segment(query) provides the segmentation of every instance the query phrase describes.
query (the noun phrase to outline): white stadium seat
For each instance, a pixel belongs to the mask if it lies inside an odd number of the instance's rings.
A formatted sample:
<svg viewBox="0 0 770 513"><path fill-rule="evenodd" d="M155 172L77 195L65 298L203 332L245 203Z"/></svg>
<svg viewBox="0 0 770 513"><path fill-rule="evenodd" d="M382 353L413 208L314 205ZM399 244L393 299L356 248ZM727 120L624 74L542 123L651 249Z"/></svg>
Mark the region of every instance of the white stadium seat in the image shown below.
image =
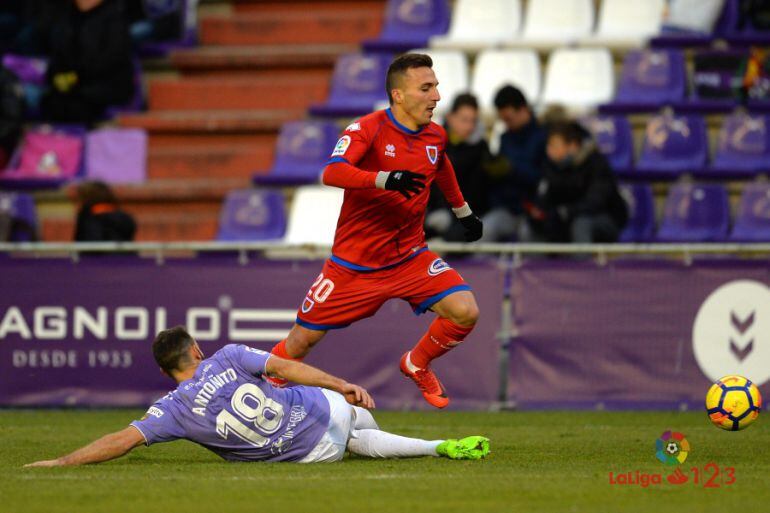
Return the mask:
<svg viewBox="0 0 770 513"><path fill-rule="evenodd" d="M614 80L613 61L610 51L606 49L592 49L562 49L556 50L551 54L547 64L542 102L544 106L555 104L560 104L575 112L583 111L609 101L613 98L614 90Z"/></svg>
<svg viewBox="0 0 770 513"><path fill-rule="evenodd" d="M297 187L292 201L285 242L295 244L332 244L343 199L344 190L339 188L315 185Z"/></svg>
<svg viewBox="0 0 770 513"><path fill-rule="evenodd" d="M530 0L527 6L524 23L524 28L521 37L510 42L509 45L545 48L553 48L577 41L588 36L593 32L595 17L593 0ZM645 0L627 0L631 1L647 1Z"/></svg>
<svg viewBox="0 0 770 513"><path fill-rule="evenodd" d="M494 111L494 96L503 85L510 84L520 89L530 104L536 104L540 96L541 82L541 70L540 61L537 53L531 50L488 50L479 54L475 64L471 87L472 91L477 97L483 113L488 116Z"/></svg>
<svg viewBox="0 0 770 513"><path fill-rule="evenodd" d="M497 46L505 42L516 38L519 32L521 23L521 0L457 0L454 7L449 32L445 35L432 37L430 44L433 48L443 48L460 49L466 51L476 51Z"/></svg>
<svg viewBox="0 0 770 513"><path fill-rule="evenodd" d="M469 70L467 57L462 51L456 50L418 49L412 51L418 53L424 53L430 55L433 61L433 70L439 82L439 91L441 98L435 113L434 121L439 122L449 110L454 99L458 94L469 92Z"/></svg>
<svg viewBox="0 0 770 513"><path fill-rule="evenodd" d="M618 0L602 0L597 30L595 34L583 40L582 44L591 44L623 48L632 48L644 45L649 38L658 34L661 28L666 0L648 0L640 1Z"/></svg>

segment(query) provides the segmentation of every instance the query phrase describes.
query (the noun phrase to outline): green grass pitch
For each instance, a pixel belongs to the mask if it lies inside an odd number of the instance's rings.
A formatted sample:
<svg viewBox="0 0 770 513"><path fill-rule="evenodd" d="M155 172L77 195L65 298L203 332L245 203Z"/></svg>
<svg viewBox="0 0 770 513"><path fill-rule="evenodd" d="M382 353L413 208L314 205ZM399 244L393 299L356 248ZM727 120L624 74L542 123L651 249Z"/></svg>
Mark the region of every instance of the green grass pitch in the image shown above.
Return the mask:
<svg viewBox="0 0 770 513"><path fill-rule="evenodd" d="M627 512L682 513L715 511L766 512L770 506L770 424L761 415L756 424L741 432L722 432L709 424L704 413L643 412L631 413L604 412L420 413L374 412L383 430L428 439L484 433L492 439L492 455L484 461L463 462L434 458L382 461L354 458L333 464L301 465L292 464L228 463L186 440L137 449L124 458L101 465L51 469L21 469L23 463L60 456L107 432L117 430L144 413L137 410L76 411L32 411L0 410L0 511L11 513L166 512L381 512ZM689 482L674 486L665 479L675 468L665 466L655 458L655 440L667 428L684 433L692 448L682 468ZM609 474L638 473L663 474L663 484L647 486L610 484ZM703 487L715 473L710 461L721 469L712 482L719 487ZM734 483L730 484L725 467L734 467ZM700 482L695 485L693 467L701 468Z"/></svg>

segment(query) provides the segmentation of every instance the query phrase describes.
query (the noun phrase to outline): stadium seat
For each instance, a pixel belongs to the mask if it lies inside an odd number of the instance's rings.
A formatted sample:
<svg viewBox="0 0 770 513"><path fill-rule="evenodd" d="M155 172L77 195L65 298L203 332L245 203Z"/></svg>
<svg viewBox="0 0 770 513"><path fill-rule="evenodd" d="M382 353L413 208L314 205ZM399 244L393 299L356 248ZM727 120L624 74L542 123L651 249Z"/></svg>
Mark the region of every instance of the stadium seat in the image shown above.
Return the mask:
<svg viewBox="0 0 770 513"><path fill-rule="evenodd" d="M339 134L339 129L335 123L328 121L292 121L284 124L281 128L276 145L275 157L273 165L266 173L258 173L253 176L253 183L261 185L296 185L318 183L320 173L333 150Z"/></svg>
<svg viewBox="0 0 770 513"><path fill-rule="evenodd" d="M512 40L509 44L531 47L553 48L577 41L590 35L594 27L595 17L593 0L540 0L527 2L523 31L520 38Z"/></svg>
<svg viewBox="0 0 770 513"><path fill-rule="evenodd" d="M687 78L684 55L681 51L673 50L634 50L627 53L624 60L616 95L610 107L615 111L631 112L650 109L656 110L664 106L679 103L685 99Z"/></svg>
<svg viewBox="0 0 770 513"><path fill-rule="evenodd" d="M375 104L387 100L384 86L387 70L391 60L389 56L382 54L367 54L355 53L341 56L337 61L331 81L330 93L326 103L310 106L310 114L322 117L352 117L366 114L372 111Z"/></svg>
<svg viewBox="0 0 770 513"><path fill-rule="evenodd" d="M629 219L627 224L619 238L619 242L649 242L653 239L655 228L655 211L654 200L651 186L647 184L625 184L620 187L620 193L628 205Z"/></svg>
<svg viewBox="0 0 770 513"><path fill-rule="evenodd" d="M384 25L379 38L364 41L363 46L366 51L373 52L399 53L414 48L427 46L431 37L446 33L449 27L451 14L447 0L389 0L386 9Z"/></svg>
<svg viewBox="0 0 770 513"><path fill-rule="evenodd" d="M469 90L469 74L467 57L463 52L456 50L426 49L411 50L415 52L429 54L433 61L433 70L439 82L439 91L442 98L434 113L434 121L439 122L438 118L442 117L451 107L453 101L456 96Z"/></svg>
<svg viewBox="0 0 770 513"><path fill-rule="evenodd" d="M86 137L85 152L85 163L86 175L89 179L98 180L113 184L142 183L146 180L148 148L148 137L144 129L130 128L118 128L103 128L89 132Z"/></svg>
<svg viewBox="0 0 770 513"><path fill-rule="evenodd" d="M343 200L344 189L316 185L298 186L293 198L289 216L288 227L285 242L292 244L325 244L332 245L336 226Z"/></svg>
<svg viewBox="0 0 770 513"><path fill-rule="evenodd" d="M430 45L435 48L443 48L460 49L466 51L478 51L483 49L497 46L505 42L516 38L519 32L521 23L521 0L457 0L453 11L449 33L445 36L436 36L431 38Z"/></svg>
<svg viewBox="0 0 770 513"><path fill-rule="evenodd" d="M280 239L284 236L286 228L286 218L283 194L278 191L241 190L230 191L225 199L221 212L217 240L222 241L251 241L274 240Z"/></svg>
<svg viewBox="0 0 770 513"><path fill-rule="evenodd" d="M614 79L613 62L611 54L608 49L558 49L551 54L547 64L542 102L544 105L561 104L572 110L586 110L611 100L614 92Z"/></svg>
<svg viewBox="0 0 770 513"><path fill-rule="evenodd" d="M634 148L631 128L627 119L623 116L614 116L592 115L580 119L581 124L591 132L601 153L607 158L614 172L620 174L628 173L633 167Z"/></svg>
<svg viewBox="0 0 770 513"><path fill-rule="evenodd" d="M664 215L661 225L656 237L659 242L713 242L726 240L728 234L729 218L729 208L727 192L721 185L711 184L681 184L670 187L666 201Z"/></svg>
<svg viewBox="0 0 770 513"><path fill-rule="evenodd" d="M37 221L36 206L32 196L27 194L11 192L0 192L0 213L6 215L11 218L10 237L10 242L29 242L37 240Z"/></svg>
<svg viewBox="0 0 770 513"><path fill-rule="evenodd" d="M499 89L506 84L514 85L521 90L530 104L535 104L539 101L541 86L541 75L540 62L537 54L531 50L488 50L479 54L476 60L471 85L471 91L478 97L481 110L488 115L494 112L494 98Z"/></svg>
<svg viewBox="0 0 770 513"><path fill-rule="evenodd" d="M617 0L603 0L599 12L598 26L595 34L583 40L582 44L598 44L615 48L634 48L644 46L648 38L656 35L660 32L666 0L649 0L639 1Z"/></svg>
<svg viewBox="0 0 770 513"><path fill-rule="evenodd" d="M726 117L720 130L716 151L710 171L721 174L727 178L738 175L750 175L770 171L770 118L765 115L753 115L748 113L740 112Z"/></svg>
<svg viewBox="0 0 770 513"><path fill-rule="evenodd" d="M744 188L736 216L734 226L729 238L736 242L770 242L770 183L750 183Z"/></svg>
<svg viewBox="0 0 770 513"><path fill-rule="evenodd" d="M650 178L672 178L684 173L698 172L705 168L708 154L706 126L702 117L696 116L676 115L672 113L663 113L650 119L647 125L642 151L636 165L637 173L647 173Z"/></svg>

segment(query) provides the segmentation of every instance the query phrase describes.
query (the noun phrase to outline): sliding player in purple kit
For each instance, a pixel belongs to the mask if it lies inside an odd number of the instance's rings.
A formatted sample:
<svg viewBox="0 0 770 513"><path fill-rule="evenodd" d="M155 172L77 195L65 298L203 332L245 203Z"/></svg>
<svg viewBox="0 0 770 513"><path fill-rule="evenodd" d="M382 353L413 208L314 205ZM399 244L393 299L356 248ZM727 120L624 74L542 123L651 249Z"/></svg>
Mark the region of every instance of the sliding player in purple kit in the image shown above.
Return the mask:
<svg viewBox="0 0 770 513"><path fill-rule="evenodd" d="M162 371L178 384L177 388L156 402L142 419L133 422L123 430L107 435L63 457L31 463L27 467L51 467L105 462L124 455L139 445L188 439L231 461L283 461L304 463L337 461L343 459L346 449L355 454L376 458L442 456L454 459L481 459L489 453L489 440L483 437L473 436L457 440L429 441L403 437L381 431L368 409L374 407L374 402L364 389L308 365L288 360L242 345L226 345L206 360L197 343L182 326L160 332L153 343L153 354ZM281 377L301 384L290 388L276 388L264 380L266 376Z"/></svg>
<svg viewBox="0 0 770 513"><path fill-rule="evenodd" d="M437 408L445 408L450 400L442 384L430 367L431 362L459 345L472 331L478 318L478 307L470 287L457 272L427 247L423 227L431 182L435 180L465 230L465 241L472 242L482 237L483 225L463 197L451 163L445 153L447 134L443 128L430 120L440 97L431 57L423 54L404 54L394 59L387 72L386 87L390 108L367 115L348 126L337 143L323 172L323 184L346 189L330 256L297 312L296 323L287 337L271 350L282 358L300 360L331 330L343 328L372 315L389 299L396 298L408 301L417 315L431 311L437 315L419 341L400 360L400 371L415 382L427 402ZM285 381L271 380L277 386L286 385ZM361 353L365 352L366 341L362 341Z"/></svg>

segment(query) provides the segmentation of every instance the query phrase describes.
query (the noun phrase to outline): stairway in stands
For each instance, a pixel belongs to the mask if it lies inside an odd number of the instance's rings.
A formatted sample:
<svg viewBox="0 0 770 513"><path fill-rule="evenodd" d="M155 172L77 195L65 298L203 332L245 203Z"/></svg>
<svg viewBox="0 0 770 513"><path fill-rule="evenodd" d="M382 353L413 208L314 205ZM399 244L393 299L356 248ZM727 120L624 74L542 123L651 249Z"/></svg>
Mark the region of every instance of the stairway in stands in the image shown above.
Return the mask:
<svg viewBox="0 0 770 513"><path fill-rule="evenodd" d="M200 11L200 46L194 49L174 52L168 58L169 70L147 74L148 112L122 116L117 120L121 126L145 128L149 135L148 181L140 186L124 186L116 188L124 207L136 217L139 227L137 241L211 240L215 236L220 205L225 194L231 189L249 187L252 173L270 166L278 130L284 122L305 117L308 105L325 100L333 67L338 55L356 50L362 40L379 34L384 12L385 0L235 0L228 2L205 2ZM42 235L44 240L71 240L73 211L70 203L68 208L42 210Z"/></svg>

